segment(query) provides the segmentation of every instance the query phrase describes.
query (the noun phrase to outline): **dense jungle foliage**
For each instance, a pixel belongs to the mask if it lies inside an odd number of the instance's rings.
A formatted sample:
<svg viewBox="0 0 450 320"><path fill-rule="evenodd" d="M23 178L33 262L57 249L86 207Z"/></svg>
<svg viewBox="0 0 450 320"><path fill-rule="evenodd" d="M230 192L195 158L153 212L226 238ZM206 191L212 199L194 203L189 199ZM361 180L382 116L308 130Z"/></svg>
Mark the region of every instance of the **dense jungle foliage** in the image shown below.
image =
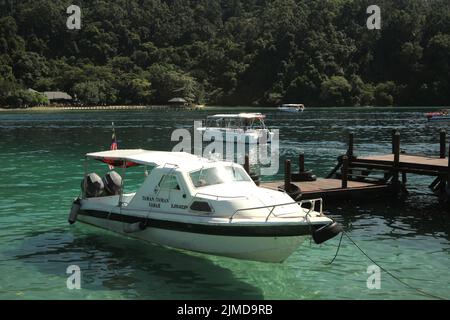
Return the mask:
<svg viewBox="0 0 450 320"><path fill-rule="evenodd" d="M30 106L47 103L39 94L26 90L30 88L39 91L65 91L85 104L161 104L174 97L183 97L193 102L222 105L275 105L283 102L302 103L309 106L394 105L450 105L450 1L442 0L245 0L0 0L0 105L12 107ZM72 4L80 6L82 23L80 31L66 28L67 7ZM374 1L381 9L381 30L369 30L366 25L368 17L367 8Z"/></svg>

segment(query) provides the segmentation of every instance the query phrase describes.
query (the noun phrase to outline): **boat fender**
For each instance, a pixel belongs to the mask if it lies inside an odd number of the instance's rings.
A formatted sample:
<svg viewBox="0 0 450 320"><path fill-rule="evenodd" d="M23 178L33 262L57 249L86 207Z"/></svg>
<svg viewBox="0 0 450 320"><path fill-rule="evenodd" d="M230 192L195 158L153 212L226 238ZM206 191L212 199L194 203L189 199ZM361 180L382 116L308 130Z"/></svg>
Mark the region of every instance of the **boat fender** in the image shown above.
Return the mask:
<svg viewBox="0 0 450 320"><path fill-rule="evenodd" d="M69 216L68 221L70 224L74 224L76 221L81 206L81 202L79 198L78 198L73 202Z"/></svg>
<svg viewBox="0 0 450 320"><path fill-rule="evenodd" d="M317 176L313 174L313 173L310 169L309 171L303 172L299 174L299 182L310 181L315 181L317 180Z"/></svg>
<svg viewBox="0 0 450 320"><path fill-rule="evenodd" d="M283 190L295 201L299 201L297 200L301 199L302 195L301 189L296 185L291 183L288 187L286 191L286 189L284 185L278 187L279 190Z"/></svg>
<svg viewBox="0 0 450 320"><path fill-rule="evenodd" d="M334 221L334 222L331 223L327 225L321 227L313 232L312 236L314 241L316 244L320 244L328 240L333 238L343 231L343 230L342 226L338 223Z"/></svg>
<svg viewBox="0 0 450 320"><path fill-rule="evenodd" d="M251 173L250 176L251 178L257 186L260 186L260 177L259 175L255 173Z"/></svg>
<svg viewBox="0 0 450 320"><path fill-rule="evenodd" d="M138 222L130 224L125 224L123 228L123 231L126 233L133 233L145 230L147 226L146 227L146 223L142 222Z"/></svg>

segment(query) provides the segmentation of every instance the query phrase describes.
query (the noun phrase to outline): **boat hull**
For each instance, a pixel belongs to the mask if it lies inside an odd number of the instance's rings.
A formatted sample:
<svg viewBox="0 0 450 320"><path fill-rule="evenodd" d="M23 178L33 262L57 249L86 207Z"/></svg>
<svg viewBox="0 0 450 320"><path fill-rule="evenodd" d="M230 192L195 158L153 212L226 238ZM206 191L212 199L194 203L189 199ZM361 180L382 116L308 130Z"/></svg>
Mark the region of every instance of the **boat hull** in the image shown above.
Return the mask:
<svg viewBox="0 0 450 320"><path fill-rule="evenodd" d="M300 109L288 108L278 108L278 110L282 112L295 113L303 112L304 111Z"/></svg>
<svg viewBox="0 0 450 320"><path fill-rule="evenodd" d="M277 263L285 260L311 235L307 232L297 232L299 235L291 235L294 233L289 232L282 236L246 235L239 235L239 233L233 235L192 232L155 227L150 226L142 230L138 230L132 233L126 232L132 224L93 216L91 215L79 214L78 221L125 235L134 238L165 246L192 251L240 259Z"/></svg>

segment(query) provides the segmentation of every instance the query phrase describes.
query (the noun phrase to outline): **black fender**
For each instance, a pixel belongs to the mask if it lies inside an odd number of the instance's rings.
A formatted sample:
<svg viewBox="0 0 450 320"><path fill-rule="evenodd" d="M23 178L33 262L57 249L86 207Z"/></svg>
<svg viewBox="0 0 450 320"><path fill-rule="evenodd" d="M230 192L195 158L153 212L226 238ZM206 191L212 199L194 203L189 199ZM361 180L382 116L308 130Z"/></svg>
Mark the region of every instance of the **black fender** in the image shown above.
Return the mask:
<svg viewBox="0 0 450 320"><path fill-rule="evenodd" d="M286 191L286 189L284 185L278 187L279 190L284 190L294 201L298 201L302 196L302 193L300 188L296 185L291 183L288 187Z"/></svg>
<svg viewBox="0 0 450 320"><path fill-rule="evenodd" d="M81 202L80 198L77 198L73 203L69 214L68 221L71 225L75 223L81 207Z"/></svg>
<svg viewBox="0 0 450 320"><path fill-rule="evenodd" d="M333 222L327 225L321 227L315 230L312 235L313 239L316 244L320 244L324 242L333 238L342 232L343 230L342 226L338 223L334 221Z"/></svg>

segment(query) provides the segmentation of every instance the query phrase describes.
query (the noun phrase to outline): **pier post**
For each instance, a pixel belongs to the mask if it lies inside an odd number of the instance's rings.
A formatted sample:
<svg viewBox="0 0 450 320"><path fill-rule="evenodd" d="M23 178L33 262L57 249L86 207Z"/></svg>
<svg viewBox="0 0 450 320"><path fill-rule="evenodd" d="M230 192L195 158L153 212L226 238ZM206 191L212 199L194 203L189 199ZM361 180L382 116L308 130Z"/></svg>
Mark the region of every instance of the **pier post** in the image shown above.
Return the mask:
<svg viewBox="0 0 450 320"><path fill-rule="evenodd" d="M349 133L348 140L348 146L347 155L349 158L353 158L354 154L354 137L353 133Z"/></svg>
<svg viewBox="0 0 450 320"><path fill-rule="evenodd" d="M284 184L284 189L287 193L290 189L291 183L291 161L289 160L285 160L285 167Z"/></svg>
<svg viewBox="0 0 450 320"><path fill-rule="evenodd" d="M440 157L441 159L445 159L446 155L446 132L443 128L440 132Z"/></svg>
<svg viewBox="0 0 450 320"><path fill-rule="evenodd" d="M347 188L348 186L348 173L349 159L347 155L344 155L342 159L343 159L343 165L341 169L341 175L342 183L341 185L343 189Z"/></svg>
<svg viewBox="0 0 450 320"><path fill-rule="evenodd" d="M299 156L299 174L301 174L305 172L305 157L303 153L302 152Z"/></svg>
<svg viewBox="0 0 450 320"><path fill-rule="evenodd" d="M250 167L249 160L249 156L247 153L245 156L244 168L247 173L250 174Z"/></svg>
<svg viewBox="0 0 450 320"><path fill-rule="evenodd" d="M450 190L450 142L449 144L449 149L448 153L449 151L448 164L448 168L447 173L448 171L447 178L447 190Z"/></svg>
<svg viewBox="0 0 450 320"><path fill-rule="evenodd" d="M394 155L393 174L393 182L398 185L399 181L399 172L398 167L399 169L400 155L400 132L396 131L393 137L393 151Z"/></svg>
<svg viewBox="0 0 450 320"><path fill-rule="evenodd" d="M393 129L392 132L392 154L395 154L395 139L397 132L399 135L399 131L397 129Z"/></svg>

